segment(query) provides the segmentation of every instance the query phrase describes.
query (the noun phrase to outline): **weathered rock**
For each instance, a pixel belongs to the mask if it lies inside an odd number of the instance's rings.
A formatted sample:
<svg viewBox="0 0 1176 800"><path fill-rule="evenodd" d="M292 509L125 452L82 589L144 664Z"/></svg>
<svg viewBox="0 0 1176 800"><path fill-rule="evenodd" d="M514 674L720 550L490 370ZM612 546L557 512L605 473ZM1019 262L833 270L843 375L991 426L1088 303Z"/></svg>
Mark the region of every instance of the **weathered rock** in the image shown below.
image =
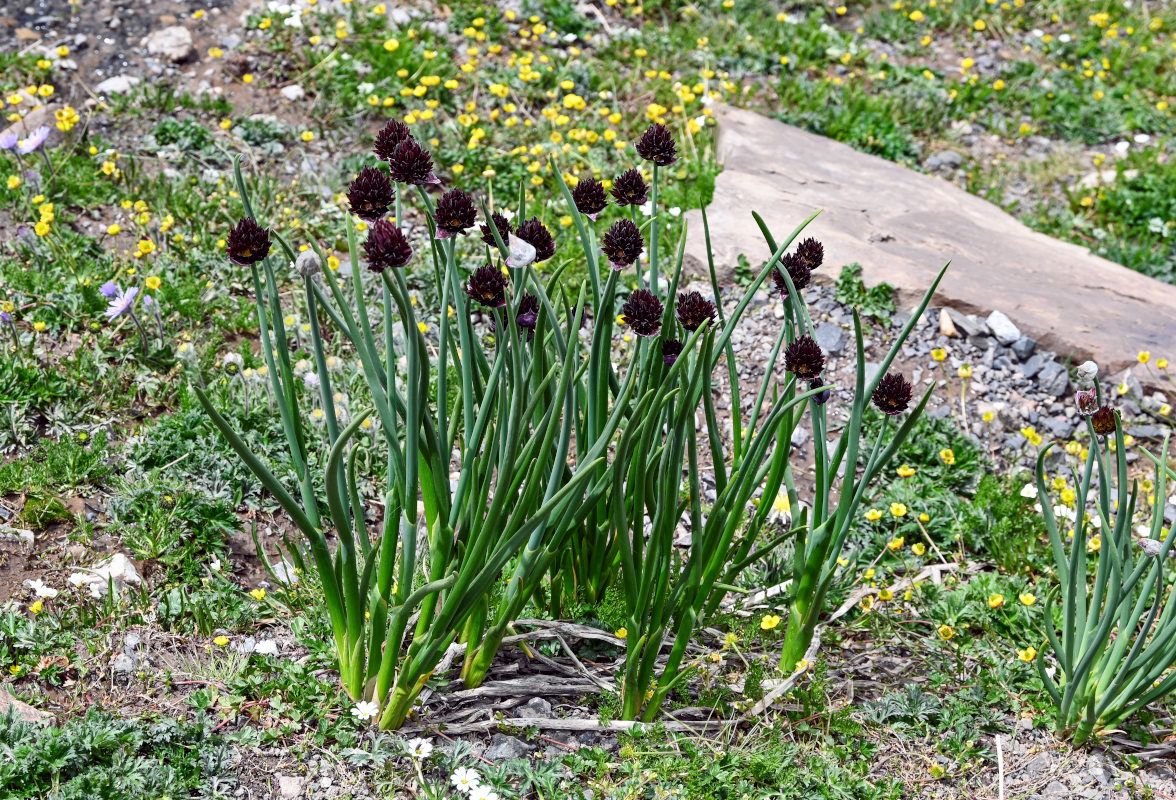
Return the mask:
<svg viewBox="0 0 1176 800"><path fill-rule="evenodd" d="M0 689L0 717L7 715L10 709L14 709L15 716L24 722L37 723L51 719L53 715L35 708L15 698L5 690Z"/></svg>
<svg viewBox="0 0 1176 800"><path fill-rule="evenodd" d="M277 776L278 782L279 796L284 800L294 800L302 794L303 779L299 777L282 775Z"/></svg>
<svg viewBox="0 0 1176 800"><path fill-rule="evenodd" d="M295 101L302 99L305 95L305 91L302 86L296 84L292 84L281 88L280 93L286 100Z"/></svg>
<svg viewBox="0 0 1176 800"><path fill-rule="evenodd" d="M138 77L124 75L120 75L106 79L95 86L94 89L95 93L101 95L124 94L130 91L136 85L141 81Z"/></svg>
<svg viewBox="0 0 1176 800"><path fill-rule="evenodd" d="M959 338L960 334L953 322L951 316L946 308L940 309L939 320L939 325L940 333L945 336L951 338Z"/></svg>
<svg viewBox="0 0 1176 800"><path fill-rule="evenodd" d="M1055 397L1059 397L1066 393L1069 383L1069 377L1065 367L1053 360L1044 365L1037 377L1038 383L1042 390Z"/></svg>
<svg viewBox="0 0 1176 800"><path fill-rule="evenodd" d="M1025 333L1074 364L1093 357L1110 374L1135 362L1138 351L1163 352L1176 338L1176 288L1034 231L995 206L943 180L923 174L748 111L719 107L718 159L723 166L708 213L715 261L724 271L719 280L730 283L741 253L756 263L768 257L768 249L750 212L756 209L779 238L818 208L823 213L804 231L825 243L827 269L816 273L822 281L836 276L839 265L857 262L863 265L863 278L869 285L884 281L898 287L903 308L923 293L947 260L953 262L937 292L935 303L973 312L1000 308ZM687 267L696 274L706 274L706 256L700 214L688 212Z"/></svg>
<svg viewBox="0 0 1176 800"><path fill-rule="evenodd" d="M1036 341L1031 337L1023 335L1012 343L1011 348L1017 359L1021 361L1025 361L1031 357L1036 348Z"/></svg>
<svg viewBox="0 0 1176 800"><path fill-rule="evenodd" d="M827 355L839 355L843 349L845 341L845 330L835 323L827 322L818 324L814 331L814 338Z"/></svg>
<svg viewBox="0 0 1176 800"><path fill-rule="evenodd" d="M162 60L174 63L183 63L193 58L196 53L191 34L184 26L174 25L154 31L144 39L144 45L148 54Z"/></svg>
<svg viewBox="0 0 1176 800"><path fill-rule="evenodd" d="M1021 333L1014 323L1002 311L995 310L985 319L989 329L1001 345L1010 346L1021 337Z"/></svg>
<svg viewBox="0 0 1176 800"><path fill-rule="evenodd" d="M963 336L968 338L985 335L989 332L986 323L982 320L972 315L965 314L954 308L945 308L948 314L957 330L959 330Z"/></svg>
<svg viewBox="0 0 1176 800"><path fill-rule="evenodd" d="M523 758L533 751L535 747L517 738L503 734L495 734L485 752L484 757L491 761L496 761Z"/></svg>

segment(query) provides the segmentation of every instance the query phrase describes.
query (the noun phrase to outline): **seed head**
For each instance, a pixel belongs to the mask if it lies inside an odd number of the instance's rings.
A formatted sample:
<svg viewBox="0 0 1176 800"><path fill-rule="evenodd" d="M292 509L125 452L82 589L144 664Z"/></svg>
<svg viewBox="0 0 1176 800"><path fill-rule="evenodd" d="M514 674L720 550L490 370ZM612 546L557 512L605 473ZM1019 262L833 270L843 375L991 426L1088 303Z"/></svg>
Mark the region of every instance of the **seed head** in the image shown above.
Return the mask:
<svg viewBox="0 0 1176 800"><path fill-rule="evenodd" d="M698 291L679 293L676 311L677 318L683 327L688 331L693 332L705 322L709 322L712 328L714 326L716 317L716 305L702 296Z"/></svg>
<svg viewBox="0 0 1176 800"><path fill-rule="evenodd" d="M825 358L820 347L812 337L806 335L798 338L788 345L785 351L785 370L796 375L800 379L811 381L819 376L825 367Z"/></svg>
<svg viewBox="0 0 1176 800"><path fill-rule="evenodd" d="M430 154L412 137L398 143L389 154L387 160L393 181L412 185L420 185L440 182L433 173L433 164Z"/></svg>
<svg viewBox="0 0 1176 800"><path fill-rule="evenodd" d="M486 265L477 269L469 278L465 287L466 294L473 300L486 307L493 308L500 308L506 305L505 291L508 285L508 279L500 270L490 265Z"/></svg>
<svg viewBox="0 0 1176 800"><path fill-rule="evenodd" d="M271 244L268 231L260 226L252 217L247 217L240 220L227 236L226 245L227 255L232 263L243 266L248 266L262 261L268 254Z"/></svg>
<svg viewBox="0 0 1176 800"><path fill-rule="evenodd" d="M657 297L647 290L639 289L634 291L623 305L622 310L626 324L630 326L637 335L644 337L651 337L657 335L661 328L664 307Z"/></svg>
<svg viewBox="0 0 1176 800"><path fill-rule="evenodd" d="M435 213L435 219L437 227L437 238L443 239L452 237L463 233L476 223L476 212L472 199L468 193L460 189L452 189L444 194L437 202Z"/></svg>
<svg viewBox="0 0 1176 800"><path fill-rule="evenodd" d="M405 267L413 257L413 250L404 234L396 225L385 219L381 219L373 223L363 247L369 269L377 274L388 268L398 269Z"/></svg>
<svg viewBox="0 0 1176 800"><path fill-rule="evenodd" d="M1090 389L1079 389L1076 393L1075 399L1079 413L1083 416L1092 416L1098 409L1097 393L1095 389Z"/></svg>
<svg viewBox="0 0 1176 800"><path fill-rule="evenodd" d="M513 233L513 228L509 220L503 215L495 211L491 216L491 220L497 229L503 244L508 244L510 234ZM484 223L479 226L482 241L492 248L497 248L497 244L489 224Z"/></svg>
<svg viewBox="0 0 1176 800"><path fill-rule="evenodd" d="M912 385L899 373L888 373L881 378L872 395L872 400L876 408L883 413L889 415L898 415L908 408L912 395Z"/></svg>
<svg viewBox="0 0 1176 800"><path fill-rule="evenodd" d="M605 234L602 240L602 251L609 260L613 269L620 270L636 262L640 257L644 248L644 243L639 230L633 222L625 217L615 221Z"/></svg>
<svg viewBox="0 0 1176 800"><path fill-rule="evenodd" d="M371 167L364 167L350 185L348 196L352 213L364 220L371 222L381 218L386 214L394 200L393 188L389 179L381 170Z"/></svg>
<svg viewBox="0 0 1176 800"><path fill-rule="evenodd" d="M647 201L649 188L639 171L635 169L630 169L620 175L614 180L611 193L617 205L622 206L638 206L643 204Z"/></svg>
<svg viewBox="0 0 1176 800"><path fill-rule="evenodd" d="M662 355L663 361L666 366L672 366L683 351L683 345L678 339L663 339L661 343Z"/></svg>
<svg viewBox="0 0 1176 800"><path fill-rule="evenodd" d="M1104 405L1094 412L1090 419L1095 433L1100 436L1106 436L1115 433L1117 418L1117 413L1112 407Z"/></svg>
<svg viewBox="0 0 1176 800"><path fill-rule="evenodd" d="M589 178L579 182L572 191L573 201L579 211L594 221L607 205L607 194L602 184L594 178Z"/></svg>
<svg viewBox="0 0 1176 800"><path fill-rule="evenodd" d="M551 234L537 217L532 217L520 224L516 232L517 237L533 246L536 250L535 263L550 259L555 253L555 245Z"/></svg>
<svg viewBox="0 0 1176 800"><path fill-rule="evenodd" d="M654 123L649 126L636 145L636 149L640 157L657 165L664 167L673 164L677 159L676 146L672 136L664 124Z"/></svg>
<svg viewBox="0 0 1176 800"><path fill-rule="evenodd" d="M814 238L807 238L799 244L796 251L796 255L805 265L811 271L815 271L822 265L824 257L824 249L822 244Z"/></svg>
<svg viewBox="0 0 1176 800"><path fill-rule="evenodd" d="M528 292L524 294L520 301L518 312L516 316L516 323L520 329L524 329L532 332L536 328L539 311L539 302L536 296Z"/></svg>
<svg viewBox="0 0 1176 800"><path fill-rule="evenodd" d="M375 139L374 152L381 160L390 161L397 145L404 141L414 138L406 124L398 120L391 120L377 135Z"/></svg>

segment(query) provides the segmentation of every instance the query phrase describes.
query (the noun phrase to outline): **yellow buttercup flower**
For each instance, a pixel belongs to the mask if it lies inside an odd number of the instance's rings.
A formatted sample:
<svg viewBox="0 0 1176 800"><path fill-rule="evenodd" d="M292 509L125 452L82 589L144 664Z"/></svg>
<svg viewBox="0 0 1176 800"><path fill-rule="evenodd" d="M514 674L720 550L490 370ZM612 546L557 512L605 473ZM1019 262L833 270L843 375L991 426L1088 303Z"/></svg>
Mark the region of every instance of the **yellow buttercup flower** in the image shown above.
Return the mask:
<svg viewBox="0 0 1176 800"><path fill-rule="evenodd" d="M963 379L971 379L973 372L972 366L965 364L959 367L957 371L958 376Z"/></svg>
<svg viewBox="0 0 1176 800"><path fill-rule="evenodd" d="M1018 651L1018 659L1024 662L1029 663L1035 660L1037 653L1036 649L1031 646Z"/></svg>
<svg viewBox="0 0 1176 800"><path fill-rule="evenodd" d="M221 648L229 644L229 639L225 636L221 635L213 638L213 643Z"/></svg>
<svg viewBox="0 0 1176 800"><path fill-rule="evenodd" d="M1018 595L1018 598L1022 605L1031 606L1036 602L1036 597L1031 593L1026 592Z"/></svg>
<svg viewBox="0 0 1176 800"><path fill-rule="evenodd" d="M1140 351L1137 356L1138 363L1145 364L1150 361L1151 355L1149 351Z"/></svg>
<svg viewBox="0 0 1176 800"><path fill-rule="evenodd" d="M908 478L916 474L916 469L906 464L902 464L896 471L899 476L903 478Z"/></svg>
<svg viewBox="0 0 1176 800"><path fill-rule="evenodd" d="M902 548L904 541L904 537L895 537L889 543L888 541L887 547L892 551L896 551Z"/></svg>
<svg viewBox="0 0 1176 800"><path fill-rule="evenodd" d="M889 601L893 599L893 591L887 588L879 590L878 594L878 598L882 601Z"/></svg>
<svg viewBox="0 0 1176 800"><path fill-rule="evenodd" d="M942 348L936 348L931 351L931 355L934 361L941 362L945 360L947 355L946 350Z"/></svg>
<svg viewBox="0 0 1176 800"><path fill-rule="evenodd" d="M926 549L925 545L920 542L912 545L911 548L913 554L917 556L921 556L925 554Z"/></svg>
<svg viewBox="0 0 1176 800"><path fill-rule="evenodd" d="M865 512L865 517L869 522L874 522L882 518L882 512L877 509L870 509Z"/></svg>
<svg viewBox="0 0 1176 800"><path fill-rule="evenodd" d="M937 632L941 639L945 641L950 640L955 634L953 628L947 624L943 624L937 628Z"/></svg>
<svg viewBox="0 0 1176 800"><path fill-rule="evenodd" d="M763 617L760 624L761 629L766 631L771 630L777 627L781 620L780 616L771 614L768 614Z"/></svg>
<svg viewBox="0 0 1176 800"><path fill-rule="evenodd" d="M627 638L627 628L621 627L614 632L614 635L618 638L623 640Z"/></svg>
<svg viewBox="0 0 1176 800"><path fill-rule="evenodd" d="M890 505L890 512L895 518L900 518L906 515L908 510L906 506L901 503L895 502Z"/></svg>
<svg viewBox="0 0 1176 800"><path fill-rule="evenodd" d="M989 607L993 609L997 609L1003 606L1005 602L1004 596L999 593L995 593L990 595L987 602Z"/></svg>
<svg viewBox="0 0 1176 800"><path fill-rule="evenodd" d="M263 588L258 588L251 591L250 594L255 600L260 601L264 599L266 595L266 590Z"/></svg>
<svg viewBox="0 0 1176 800"><path fill-rule="evenodd" d="M146 289L153 290L160 288L162 281L158 276L148 276L145 280Z"/></svg>

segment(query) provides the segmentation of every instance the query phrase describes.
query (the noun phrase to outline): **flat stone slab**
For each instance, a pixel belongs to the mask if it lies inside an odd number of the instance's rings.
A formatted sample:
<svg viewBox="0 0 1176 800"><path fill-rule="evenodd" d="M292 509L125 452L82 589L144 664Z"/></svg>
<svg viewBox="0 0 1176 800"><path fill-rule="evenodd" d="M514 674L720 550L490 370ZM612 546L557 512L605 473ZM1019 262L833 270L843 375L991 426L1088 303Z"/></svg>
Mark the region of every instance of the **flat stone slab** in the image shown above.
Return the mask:
<svg viewBox="0 0 1176 800"><path fill-rule="evenodd" d="M10 709L14 710L16 718L26 722L35 723L43 722L52 719L52 714L37 709L15 698L5 688L0 688L0 716L6 716Z"/></svg>
<svg viewBox="0 0 1176 800"><path fill-rule="evenodd" d="M1002 311L1023 332L1059 355L1059 361L1095 359L1104 377L1136 363L1138 351L1147 350L1158 356L1176 357L1176 288L1094 255L1081 247L1035 232L999 208L941 179L924 175L834 141L748 111L719 106L718 160L723 166L707 216L720 281L731 282L739 254L747 255L753 265L766 261L768 249L751 213L757 210L779 241L815 210L823 210L804 232L823 241L827 258L818 276L832 281L842 265L860 262L866 284L889 283L897 288L902 307L911 307L949 259L952 264L932 303L987 317L994 310ZM700 212L688 211L687 269L699 275L706 272L706 253Z"/></svg>

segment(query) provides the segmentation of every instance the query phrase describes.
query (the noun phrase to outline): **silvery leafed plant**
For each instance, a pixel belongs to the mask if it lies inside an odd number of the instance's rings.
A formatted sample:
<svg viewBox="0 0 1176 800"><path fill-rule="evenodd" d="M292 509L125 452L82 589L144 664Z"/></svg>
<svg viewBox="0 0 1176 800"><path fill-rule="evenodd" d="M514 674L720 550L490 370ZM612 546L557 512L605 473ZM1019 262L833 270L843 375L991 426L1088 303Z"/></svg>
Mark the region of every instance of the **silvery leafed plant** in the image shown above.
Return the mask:
<svg viewBox="0 0 1176 800"><path fill-rule="evenodd" d="M487 207L459 187L431 195L436 179L432 157L401 123L391 122L375 140L380 164L360 169L348 192L349 286L328 269L315 244L299 256L284 238L258 221L238 165L235 171L245 213L226 241L229 259L251 273L263 356L290 452L296 486L288 487L249 448L201 389L197 395L215 423L305 536L326 600L344 689L387 729L399 726L453 644L464 644L463 679L468 687L481 684L509 627L533 603L558 616L569 601L596 603L616 584L625 598L627 656L621 681L623 715L649 719L690 673L687 645L743 568L788 538L789 531L759 541L782 484L795 497L789 462L791 433L811 403L824 456L824 410L831 388L819 375L823 359L797 289L777 266L818 268L822 249L813 239L787 254L803 224L778 246L729 315L699 292L678 292L685 242L667 259L659 243L658 189L662 170L678 159L674 141L664 126L652 125L635 147L653 174L630 168L606 187L588 177L569 187L553 163L551 171L573 220L581 246L562 250L520 189L513 209ZM844 540L849 511L910 426L858 450L868 394L860 368L851 425L819 485L827 498L841 466L847 475L834 526L828 501L818 499L811 518L801 515L796 588L813 596L796 600L802 636L819 607L830 579L823 567ZM744 419L730 338L756 292L772 274L790 306L749 419ZM290 264L308 326L315 381L295 374L271 246L274 241ZM358 360L368 395L337 414L322 325L332 326ZM430 280L439 302L432 331L418 317L405 275L410 265ZM428 226L427 244L416 246L402 228L409 188ZM735 419L720 419L713 376L726 356ZM316 458L302 411L305 404L321 406L327 452ZM372 476L359 471L376 460L387 467L377 498L362 495ZM892 400L904 409L911 390L896 374L873 381L899 390ZM700 487L704 469L713 472L718 497L705 510ZM597 222L610 200L621 212L611 223ZM675 545L680 525L691 531L688 552ZM564 276L573 262L587 278L579 286ZM884 373L910 328L908 324L884 361ZM786 372L779 387L775 364L784 347ZM355 217L366 223L366 240L360 245ZM325 463L321 482L311 466Z"/></svg>

